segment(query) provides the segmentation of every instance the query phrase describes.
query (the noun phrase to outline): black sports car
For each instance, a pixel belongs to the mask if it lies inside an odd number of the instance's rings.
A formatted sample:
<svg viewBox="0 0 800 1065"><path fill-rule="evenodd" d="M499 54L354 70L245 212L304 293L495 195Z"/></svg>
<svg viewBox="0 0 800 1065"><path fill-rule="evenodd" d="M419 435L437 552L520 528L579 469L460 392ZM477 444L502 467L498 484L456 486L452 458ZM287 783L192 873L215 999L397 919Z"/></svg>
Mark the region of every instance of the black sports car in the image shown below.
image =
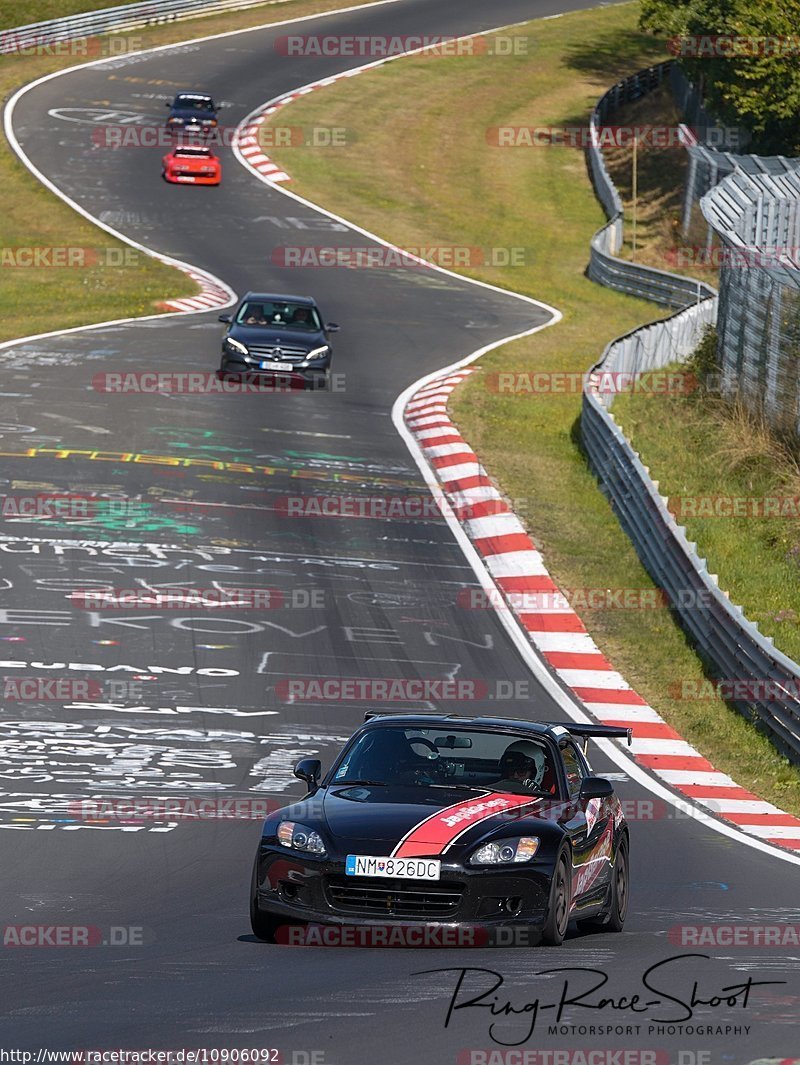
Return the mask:
<svg viewBox="0 0 800 1065"><path fill-rule="evenodd" d="M276 812L266 820L254 865L251 888L251 922L254 935L269 941L282 940L281 930L301 922L345 926L425 923L428 927L525 927L548 945L561 944L571 918L583 926L616 932L622 930L628 903L629 830L610 781L592 774L584 752L589 736L631 738L629 729L601 725L541 724L498 718L465 718L452 715L369 713L320 783L321 763L313 758L299 761L294 773L311 788L304 799ZM574 738L584 737L583 751Z"/></svg>
<svg viewBox="0 0 800 1065"><path fill-rule="evenodd" d="M247 292L233 314L221 314L219 320L228 324L222 343L221 373L286 375L313 384L324 385L328 377L333 352L329 334L339 330L337 323L325 324L313 299L309 297Z"/></svg>
<svg viewBox="0 0 800 1065"><path fill-rule="evenodd" d="M166 122L167 128L177 133L185 132L190 133L210 133L218 126L217 109L211 96L205 93L189 92L182 92L175 95L173 102L164 104L171 109Z"/></svg>

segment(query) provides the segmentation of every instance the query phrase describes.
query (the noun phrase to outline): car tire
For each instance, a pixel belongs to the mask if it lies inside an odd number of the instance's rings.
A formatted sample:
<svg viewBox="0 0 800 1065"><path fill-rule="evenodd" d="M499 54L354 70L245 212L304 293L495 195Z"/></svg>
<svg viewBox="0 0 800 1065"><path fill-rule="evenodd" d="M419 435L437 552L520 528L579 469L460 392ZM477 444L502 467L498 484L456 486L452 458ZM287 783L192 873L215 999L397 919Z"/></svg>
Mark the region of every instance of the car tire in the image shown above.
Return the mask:
<svg viewBox="0 0 800 1065"><path fill-rule="evenodd" d="M629 893L629 862L627 837L623 836L619 843L612 873L611 894L610 906L607 912L596 917L583 920L577 923L582 931L620 933L623 929L627 913Z"/></svg>
<svg viewBox="0 0 800 1065"><path fill-rule="evenodd" d="M281 923L286 923L275 915L263 912L258 905L257 886L256 882L257 870L257 858L254 863L251 881L250 902L250 923L253 934L258 938L269 943L275 943L277 930Z"/></svg>
<svg viewBox="0 0 800 1065"><path fill-rule="evenodd" d="M287 922L282 922L274 915L266 913L259 908L255 899L251 899L250 920L252 932L258 939L271 944L276 944L276 932L281 923L286 924Z"/></svg>
<svg viewBox="0 0 800 1065"><path fill-rule="evenodd" d="M563 943L569 922L570 908L570 896L571 888L567 853L563 852L558 857L552 879L546 921L542 933L542 941L543 945L559 946Z"/></svg>

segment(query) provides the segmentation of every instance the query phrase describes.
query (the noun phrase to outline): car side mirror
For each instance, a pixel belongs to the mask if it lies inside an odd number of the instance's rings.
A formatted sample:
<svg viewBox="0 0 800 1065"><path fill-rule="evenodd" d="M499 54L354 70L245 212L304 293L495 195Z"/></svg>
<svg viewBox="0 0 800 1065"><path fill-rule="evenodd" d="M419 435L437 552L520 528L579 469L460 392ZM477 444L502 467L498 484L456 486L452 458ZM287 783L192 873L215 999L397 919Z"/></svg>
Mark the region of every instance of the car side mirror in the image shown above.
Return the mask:
<svg viewBox="0 0 800 1065"><path fill-rule="evenodd" d="M165 101L164 104L165 107L170 108L172 105L170 101Z"/></svg>
<svg viewBox="0 0 800 1065"><path fill-rule="evenodd" d="M230 323L232 320L232 316L229 314L220 314L218 317L218 321L225 323Z"/></svg>
<svg viewBox="0 0 800 1065"><path fill-rule="evenodd" d="M294 776L304 781L312 788L316 787L321 773L321 763L320 759L306 758L299 761L294 768Z"/></svg>
<svg viewBox="0 0 800 1065"><path fill-rule="evenodd" d="M325 329L329 332L333 333L338 332L340 328L339 324L335 323L326 323Z"/></svg>
<svg viewBox="0 0 800 1065"><path fill-rule="evenodd" d="M583 780L580 790L580 799L606 798L612 796L614 792L613 785L608 779L598 776L589 776Z"/></svg>

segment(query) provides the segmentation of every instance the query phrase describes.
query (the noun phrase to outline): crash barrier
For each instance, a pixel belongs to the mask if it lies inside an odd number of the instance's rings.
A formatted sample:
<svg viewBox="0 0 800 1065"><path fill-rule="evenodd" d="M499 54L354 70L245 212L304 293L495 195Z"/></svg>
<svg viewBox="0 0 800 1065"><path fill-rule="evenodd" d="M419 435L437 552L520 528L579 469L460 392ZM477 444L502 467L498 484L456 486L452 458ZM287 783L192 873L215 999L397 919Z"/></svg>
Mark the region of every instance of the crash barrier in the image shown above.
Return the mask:
<svg viewBox="0 0 800 1065"><path fill-rule="evenodd" d="M792 172L776 176L745 174L737 171L711 190L701 201L701 211L720 239L720 289L718 347L723 394L739 396L746 406L763 414L771 425L797 434L800 430L800 243L800 174Z"/></svg>
<svg viewBox="0 0 800 1065"><path fill-rule="evenodd" d="M611 342L589 374L583 391L580 435L590 466L648 572L667 597L674 612L714 677L742 681L730 701L749 718L759 721L777 748L793 761L800 762L800 667L777 649L727 596L667 507L667 502L612 415L614 391L600 385L601 375L642 374L685 360L698 344L704 329L716 321L718 300L713 287L691 281L701 298L669 318L643 326ZM616 234L621 243L622 203L605 167L600 148L594 139L588 156L598 196L612 218L593 240L591 278L621 288L601 257L601 234ZM643 87L661 84L667 63L623 81L603 96L591 117L594 129L621 102L638 98ZM647 294L636 287L646 275L645 268L625 264L626 291ZM674 277L676 298L688 290ZM726 292L724 307L729 311L729 297ZM751 219L758 209L751 206Z"/></svg>
<svg viewBox="0 0 800 1065"><path fill-rule="evenodd" d="M682 116L697 136L697 144L686 143L689 160L689 168L684 190L681 230L684 239L688 236L693 219L696 225L695 207L706 193L736 169L752 175L765 174L775 176L796 170L800 167L800 159L781 156L763 156L725 150L719 146L722 141L733 147L731 133L737 133L741 148L745 148L748 136L744 131L721 130L717 123L704 108L696 88L687 78L680 66L673 61L669 69L669 79L673 97ZM706 243L710 248L713 238L713 229L709 225L706 232Z"/></svg>
<svg viewBox="0 0 800 1065"><path fill-rule="evenodd" d="M591 242L588 276L599 284L673 308L680 308L709 297L714 292L707 286L690 278L678 276L667 271L621 259L617 255L623 243L623 205L608 172L600 145L600 131L620 106L638 99L659 86L667 77L671 65L669 61L639 72L616 84L603 95L591 114L588 155L589 165L596 193L609 216L609 222L594 235Z"/></svg>
<svg viewBox="0 0 800 1065"><path fill-rule="evenodd" d="M144 28L188 18L288 2L288 0L156 0L152 1L108 8L26 25L0 31L0 54L25 53L67 41Z"/></svg>

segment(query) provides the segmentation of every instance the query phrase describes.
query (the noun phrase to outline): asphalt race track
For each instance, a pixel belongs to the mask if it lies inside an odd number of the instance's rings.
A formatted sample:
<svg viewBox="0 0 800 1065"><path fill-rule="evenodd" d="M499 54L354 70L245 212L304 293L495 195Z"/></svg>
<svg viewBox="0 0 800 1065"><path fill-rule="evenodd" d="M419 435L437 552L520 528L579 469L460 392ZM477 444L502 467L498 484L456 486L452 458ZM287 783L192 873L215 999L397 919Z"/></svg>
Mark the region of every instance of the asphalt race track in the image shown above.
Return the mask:
<svg viewBox="0 0 800 1065"><path fill-rule="evenodd" d="M369 241L258 181L223 147L224 184L211 190L167 186L160 178L161 147L105 150L91 139L101 123L162 124L163 98L180 89L204 88L226 104L220 121L235 125L265 100L354 65L353 58L291 59L273 48L282 27L248 32L84 68L34 87L16 104L14 131L34 166L94 216L145 245L211 272L240 294L249 288L314 294L327 320L341 323L334 369L346 377L344 390L270 395L103 394L92 383L105 371L215 370L219 354L218 312L173 316L42 338L0 349L0 484L4 495L104 493L135 502L133 511L57 519L3 518L0 531L2 675L75 680L65 698L6 702L0 726L0 885L3 925L92 926L99 941L93 948L3 949L2 1043L19 1048L276 1048L294 1065L394 1065L467 1062L461 1051L523 1041L525 1048L622 1048L662 1051L659 1065L743 1065L759 1058L797 1056L800 961L797 949L680 947L668 933L678 925L798 922L798 865L721 834L699 819L664 816L632 823L632 901L622 935L572 935L562 949L431 951L273 947L251 937L247 914L248 882L260 824L251 820L86 822L75 805L92 797L215 796L286 801L303 793L290 768L299 757L318 754L324 764L363 716L364 702L287 702L285 682L297 677L484 679L490 693L467 710L563 719L564 713L534 678L494 612L459 607L458 592L479 582L443 518L388 520L286 516L286 497L322 495L421 496L428 488L389 416L394 400L411 382L492 342L545 323L549 313L529 302L429 270L281 269L270 256L281 244L369 245ZM606 970L610 997L634 994L647 967L681 954L660 977L664 993L707 999L748 977L776 983L754 988L748 1003L698 1005L690 1021L674 1001L638 1016L625 1007L568 1009L563 1024L634 1026L629 1033L547 1033L554 1014L543 1012L529 1039L530 1013L498 1019L477 1008L444 1019L457 974L418 971L470 965L503 973L502 998L519 1008L561 986L561 974L535 975L560 965ZM465 34L563 10L558 0L404 0L304 23L302 33ZM85 589L165 589L169 587L272 589L276 609L216 611L195 606L88 610L75 595ZM618 794L647 808L650 792L622 775ZM707 1024L731 1029L721 1034L696 1033ZM594 767L620 773L601 756Z"/></svg>

